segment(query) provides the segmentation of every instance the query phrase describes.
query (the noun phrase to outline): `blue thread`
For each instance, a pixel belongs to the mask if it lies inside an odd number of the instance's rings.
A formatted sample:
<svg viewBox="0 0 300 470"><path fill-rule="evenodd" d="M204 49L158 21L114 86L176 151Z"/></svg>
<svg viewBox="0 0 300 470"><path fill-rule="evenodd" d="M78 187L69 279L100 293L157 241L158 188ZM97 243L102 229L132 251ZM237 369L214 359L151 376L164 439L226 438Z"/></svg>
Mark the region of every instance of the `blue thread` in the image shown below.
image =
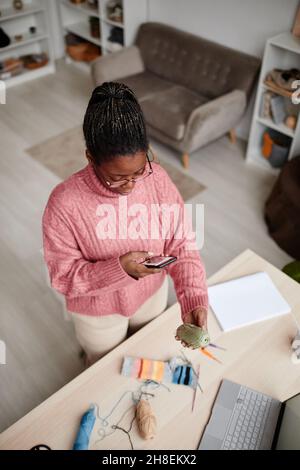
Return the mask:
<svg viewBox="0 0 300 470"><path fill-rule="evenodd" d="M182 370L181 371L182 366L177 366L174 371L172 379L172 383L177 384L179 384L180 377Z"/></svg>

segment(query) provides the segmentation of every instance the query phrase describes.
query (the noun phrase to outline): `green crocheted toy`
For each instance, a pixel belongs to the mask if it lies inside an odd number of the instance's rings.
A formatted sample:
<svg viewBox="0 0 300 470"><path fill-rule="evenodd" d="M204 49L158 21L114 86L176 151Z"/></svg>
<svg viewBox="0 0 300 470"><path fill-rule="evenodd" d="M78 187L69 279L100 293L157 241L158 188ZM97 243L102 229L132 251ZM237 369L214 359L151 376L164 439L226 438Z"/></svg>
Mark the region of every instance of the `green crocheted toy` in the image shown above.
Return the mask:
<svg viewBox="0 0 300 470"><path fill-rule="evenodd" d="M177 330L176 335L180 341L184 341L187 345L193 349L196 349L205 347L209 344L210 340L209 334L201 328L195 325L187 323L183 323Z"/></svg>

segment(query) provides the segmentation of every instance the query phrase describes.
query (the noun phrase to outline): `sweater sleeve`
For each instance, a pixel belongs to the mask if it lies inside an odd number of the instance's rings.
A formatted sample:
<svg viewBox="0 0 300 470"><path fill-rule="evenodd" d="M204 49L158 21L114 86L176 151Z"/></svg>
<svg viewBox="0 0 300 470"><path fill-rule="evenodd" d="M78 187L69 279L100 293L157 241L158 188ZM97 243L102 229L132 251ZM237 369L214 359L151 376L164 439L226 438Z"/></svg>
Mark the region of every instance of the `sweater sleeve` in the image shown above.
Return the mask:
<svg viewBox="0 0 300 470"><path fill-rule="evenodd" d="M181 307L182 320L184 320L186 314L198 307L202 307L208 310L208 295L205 268L196 245L195 234L192 229L191 222L185 209L184 202L177 188L166 174L165 188L166 192L165 200L170 201L170 193L172 196L172 204L176 205L178 209L178 216L176 220L174 219L167 237L165 241L165 253L178 257L176 261L166 268L173 281L177 297Z"/></svg>
<svg viewBox="0 0 300 470"><path fill-rule="evenodd" d="M43 231L43 238L44 258L48 268L51 284L52 287L67 297L88 296L98 295L102 292L111 292L137 282L123 270L118 258L96 261L92 262L85 259L82 254L72 230L62 214L48 202L43 217L42 225Z"/></svg>

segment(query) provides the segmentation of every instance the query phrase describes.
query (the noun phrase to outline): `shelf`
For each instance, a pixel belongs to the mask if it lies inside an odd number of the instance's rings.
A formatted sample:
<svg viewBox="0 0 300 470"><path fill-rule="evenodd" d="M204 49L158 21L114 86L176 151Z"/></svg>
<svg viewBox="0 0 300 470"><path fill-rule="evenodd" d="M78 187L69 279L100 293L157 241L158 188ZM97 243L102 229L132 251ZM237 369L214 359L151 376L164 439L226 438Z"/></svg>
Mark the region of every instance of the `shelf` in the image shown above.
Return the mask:
<svg viewBox="0 0 300 470"><path fill-rule="evenodd" d="M32 43L40 41L48 38L48 34L41 34L37 33L33 35L29 33L24 33L23 35L23 39L19 41L16 41L13 37L11 40L11 44L5 47L0 49L0 54L14 49L28 45Z"/></svg>
<svg viewBox="0 0 300 470"><path fill-rule="evenodd" d="M33 35L29 31L29 25L37 25L41 22L45 26L49 24L48 10L46 0L40 0L24 1L24 6L20 11L8 6L12 1L6 1L2 1L0 8L1 12L0 21L0 27L5 22L10 22L3 28L8 28L10 39L11 41L9 45L0 49L0 56L2 61L4 57L15 56L20 56L32 52L41 52L45 48L49 58L49 62L43 66L32 70L24 68L21 73L5 80L3 80L7 88L9 88L37 78L42 77L55 72L55 66L52 47L51 47L49 34L44 27L39 28ZM15 39L15 35L22 35L22 39L18 41ZM5 2L7 6L3 5Z"/></svg>
<svg viewBox="0 0 300 470"><path fill-rule="evenodd" d="M100 16L98 10L89 6L89 5L84 3L82 4L77 4L79 5L74 4L67 0L61 0L61 3L66 6L66 7L71 8L82 13L86 14L86 15L95 17L100 18Z"/></svg>
<svg viewBox="0 0 300 470"><path fill-rule="evenodd" d="M268 90L289 100L291 93L287 90L283 90L275 84L265 82L267 74L270 70L277 69L287 69L295 67L299 64L300 56L300 39L293 36L289 31L278 35L267 40L261 70L256 97L246 157L247 162L256 164L274 174L278 173L280 169L273 168L268 161L263 156L261 150L264 129L268 128L277 132L282 136L286 136L290 141L288 152L288 161L300 154L300 119L298 118L295 129L291 129L282 122L277 124L273 121L272 117L262 117L260 113L261 111L263 94ZM287 114L294 114L299 108L287 109Z"/></svg>
<svg viewBox="0 0 300 470"><path fill-rule="evenodd" d="M123 23L119 23L108 19L106 18L101 19L104 20L102 21L112 26L123 28L124 28L124 27Z"/></svg>
<svg viewBox="0 0 300 470"><path fill-rule="evenodd" d="M9 8L1 8L2 13L0 17L0 23L6 21L13 19L15 19L32 14L34 14L45 11L43 7L41 5L35 4L31 5L27 5L25 4L22 10L17 10L11 7Z"/></svg>
<svg viewBox="0 0 300 470"><path fill-rule="evenodd" d="M98 9L92 8L87 0L85 2L77 4L69 0L56 0L58 4L60 12L60 30L64 35L68 32L76 35L85 40L89 41L102 49L101 51L103 55L107 55L111 50L110 46L106 43L110 35L110 31L113 27L121 29L124 33L124 48L134 43L139 26L147 20L148 12L148 0L137 0L123 1L123 15L122 22L114 21L113 18L121 20L121 16L110 15L110 10L107 10L108 0L98 0ZM89 22L89 17L99 19L101 38L92 37Z"/></svg>
<svg viewBox="0 0 300 470"><path fill-rule="evenodd" d="M288 32L277 35L269 40L268 43L274 46L282 48L291 52L293 52L299 54L300 52L300 38L295 37L292 33Z"/></svg>
<svg viewBox="0 0 300 470"><path fill-rule="evenodd" d="M44 76L55 72L55 65L51 62L46 65L38 69L32 70L25 70L21 73L20 74L6 80L3 82L6 84L7 88L24 83L24 82Z"/></svg>
<svg viewBox="0 0 300 470"><path fill-rule="evenodd" d="M275 124L272 120L267 118L263 118L259 116L257 119L258 122L268 127L285 135L291 137L289 138L294 138L295 132L294 134L294 130L291 129L286 126L287 125L281 124Z"/></svg>
<svg viewBox="0 0 300 470"><path fill-rule="evenodd" d="M84 22L79 22L81 23L77 23L64 26L64 29L93 43L100 47L101 47L101 39L95 38L90 34L89 24Z"/></svg>

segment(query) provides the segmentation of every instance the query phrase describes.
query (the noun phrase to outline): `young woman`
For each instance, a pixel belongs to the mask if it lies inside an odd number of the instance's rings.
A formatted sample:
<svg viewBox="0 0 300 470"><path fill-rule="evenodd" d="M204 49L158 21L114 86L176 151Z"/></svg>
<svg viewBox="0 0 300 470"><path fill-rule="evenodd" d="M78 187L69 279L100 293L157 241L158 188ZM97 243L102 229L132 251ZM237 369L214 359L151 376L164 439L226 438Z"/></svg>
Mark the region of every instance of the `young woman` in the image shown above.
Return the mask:
<svg viewBox="0 0 300 470"><path fill-rule="evenodd" d="M185 230L177 230L183 222L184 204L178 191L166 172L151 157L144 119L140 106L133 92L123 84L107 81L93 91L86 111L83 127L88 165L61 183L52 191L43 216L44 254L53 288L65 295L68 310L72 313L77 338L87 355L88 363L92 363L125 339L129 327L133 332L163 312L167 303L167 273L172 277L184 322L195 324L206 328L208 301L205 271L198 250L192 249ZM162 269L148 268L142 264L147 258L163 253L176 256L178 261ZM179 217L168 218L168 208L179 209Z"/></svg>

